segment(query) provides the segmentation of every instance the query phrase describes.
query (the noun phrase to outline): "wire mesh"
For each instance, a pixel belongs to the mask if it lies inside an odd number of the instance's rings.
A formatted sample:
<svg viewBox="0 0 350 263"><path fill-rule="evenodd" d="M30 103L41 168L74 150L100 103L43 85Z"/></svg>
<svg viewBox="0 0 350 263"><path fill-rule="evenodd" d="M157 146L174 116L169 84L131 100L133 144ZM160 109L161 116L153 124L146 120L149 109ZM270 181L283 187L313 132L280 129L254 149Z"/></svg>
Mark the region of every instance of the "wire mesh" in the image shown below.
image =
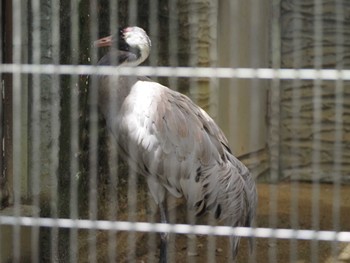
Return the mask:
<svg viewBox="0 0 350 263"><path fill-rule="evenodd" d="M105 1L7 0L1 3L2 10L12 10L1 14L1 38L0 75L2 79L0 111L1 160L0 202L0 262L154 262L159 261L161 246L159 234L168 233L168 262L226 262L232 260L227 236L243 236L237 262L349 262L350 224L348 218L350 189L348 185L350 170L348 166L349 88L350 72L347 68L346 29L350 7L346 1L299 1L277 0L271 1L205 0L131 1L113 0ZM117 88L120 84L110 81L107 86L111 91L106 98L107 117L101 113L100 79L114 79L126 77L132 80L146 76L186 95L210 114L224 131L236 156L249 168L257 183L259 198L255 223L252 227L223 227L210 215L202 219L195 217L185 199L177 200L170 191L165 193L168 222L163 222L153 194L148 191L149 178L133 168L139 164L141 154L130 143L127 151L132 158L123 160L117 131L109 124L120 125L121 119L113 120L113 114L119 108ZM150 58L142 65L135 67L119 66L116 54L112 56L111 65L98 65L98 61L107 52L93 47L93 41L129 25L138 25L146 30L152 42ZM253 252L249 252L246 237L253 237ZM150 175L155 171L152 167L140 167ZM162 172L177 177L175 169ZM11 250L6 246L7 240L11 240ZM117 42L110 49L119 47Z"/></svg>

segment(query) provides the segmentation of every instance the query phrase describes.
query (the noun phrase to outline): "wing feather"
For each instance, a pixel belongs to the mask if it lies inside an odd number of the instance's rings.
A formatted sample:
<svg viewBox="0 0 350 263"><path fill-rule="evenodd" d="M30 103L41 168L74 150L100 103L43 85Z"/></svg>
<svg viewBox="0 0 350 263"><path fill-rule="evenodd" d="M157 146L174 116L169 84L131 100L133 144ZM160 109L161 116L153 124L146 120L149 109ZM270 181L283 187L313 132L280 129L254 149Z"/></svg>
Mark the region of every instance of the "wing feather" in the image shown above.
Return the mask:
<svg viewBox="0 0 350 263"><path fill-rule="evenodd" d="M175 166L179 166L179 162L184 162L188 167L186 175L179 171L175 178L181 176L189 176L196 165L207 165L214 160L220 164L224 155L224 148L222 144L227 144L227 140L223 135L221 131L211 118L188 98L180 93L173 91L157 83L149 81L137 81L126 98L119 114L122 118L118 124L120 128L119 133L124 134L127 140L119 141L123 148L127 148L129 143L133 143L138 150L143 156L150 155L151 157L144 158L145 166L150 166L150 162L163 162L162 169L158 168L156 169L160 181L164 175L157 170L166 171L171 171L174 166L170 164L175 160ZM158 159L154 158L156 151ZM176 155L176 159L171 158ZM172 160L168 163L166 160ZM165 164L170 167L164 167Z"/></svg>

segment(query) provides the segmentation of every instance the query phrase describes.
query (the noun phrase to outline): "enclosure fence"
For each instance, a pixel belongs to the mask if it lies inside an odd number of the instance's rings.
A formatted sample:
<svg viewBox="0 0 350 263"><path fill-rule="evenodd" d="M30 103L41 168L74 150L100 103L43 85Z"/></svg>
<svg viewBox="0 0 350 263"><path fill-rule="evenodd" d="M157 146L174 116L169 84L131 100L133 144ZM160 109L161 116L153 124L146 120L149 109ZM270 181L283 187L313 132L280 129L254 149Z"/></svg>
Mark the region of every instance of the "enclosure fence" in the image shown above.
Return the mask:
<svg viewBox="0 0 350 263"><path fill-rule="evenodd" d="M169 254L168 262L229 262L230 254L218 238L231 236L254 237L253 252L249 252L245 243L238 253L238 262L350 262L350 134L350 58L348 50L350 13L350 4L345 1L300 1L278 0L270 1L206 0L130 1L114 0L104 1L6 0L1 3L0 73L1 83L0 118L0 160L0 262L156 262L158 255L158 236L151 234L168 233L179 235L186 239L174 238ZM116 144L106 130L98 109L97 80L99 76L146 76L185 94L211 114L227 136L235 154L250 170L257 184L259 196L257 214L253 227L231 227L218 225L211 219L191 225L191 216L177 209L180 205L171 201L170 223L160 223L142 177L128 167L129 163L120 163ZM151 54L145 65L134 67L96 66L101 54L92 45L93 41L106 34L119 32L117 25L136 25L145 28L152 41ZM311 203L303 202L301 196L304 182ZM281 203L280 195L282 191L291 193L288 202ZM306 220L299 210L306 205L307 211ZM287 246L278 245L279 240L289 241ZM303 252L304 241L308 241L309 249ZM263 238L267 243L258 243ZM279 190L280 185L288 187ZM287 209L279 213L281 207Z"/></svg>

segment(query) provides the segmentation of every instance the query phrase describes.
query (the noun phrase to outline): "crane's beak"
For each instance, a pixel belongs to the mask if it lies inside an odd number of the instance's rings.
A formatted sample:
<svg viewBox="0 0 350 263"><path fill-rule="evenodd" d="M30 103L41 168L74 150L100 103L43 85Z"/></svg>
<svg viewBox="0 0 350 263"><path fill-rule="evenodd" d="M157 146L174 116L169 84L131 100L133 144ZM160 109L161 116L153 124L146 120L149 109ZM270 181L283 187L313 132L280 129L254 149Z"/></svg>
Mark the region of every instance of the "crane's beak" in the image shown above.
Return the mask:
<svg viewBox="0 0 350 263"><path fill-rule="evenodd" d="M112 35L110 36L108 36L95 41L94 42L94 47L105 47L112 46Z"/></svg>

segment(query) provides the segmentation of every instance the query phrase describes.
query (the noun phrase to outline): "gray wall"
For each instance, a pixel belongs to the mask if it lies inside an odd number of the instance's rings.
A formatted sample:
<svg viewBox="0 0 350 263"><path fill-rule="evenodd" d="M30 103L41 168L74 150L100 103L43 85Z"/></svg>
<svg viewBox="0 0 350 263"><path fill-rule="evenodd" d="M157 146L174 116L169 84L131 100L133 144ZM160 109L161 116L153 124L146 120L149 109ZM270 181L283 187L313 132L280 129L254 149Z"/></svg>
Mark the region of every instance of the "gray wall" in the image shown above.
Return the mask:
<svg viewBox="0 0 350 263"><path fill-rule="evenodd" d="M280 160L283 177L291 177L292 179L334 181L339 174L342 181L350 181L350 95L349 83L340 81L281 81L281 118L280 122L281 128L281 151ZM348 15L350 11L350 2L341 0L341 5L337 11L335 1L323 1L317 8L312 0L297 1L289 0L283 0L281 6L281 67L286 68L317 68L344 69L349 67L350 62L348 44L350 40L349 27L350 19ZM342 19L341 12L345 15ZM319 21L318 26L314 21Z"/></svg>
<svg viewBox="0 0 350 263"><path fill-rule="evenodd" d="M267 171L268 167L267 142L267 93L269 85L269 81L256 79L220 79L220 87L218 90L218 113L217 120L227 136L230 144L235 155L240 157L251 169L254 175L257 176ZM219 58L218 66L222 67L243 68L256 68L260 67L265 68L270 66L270 46L269 42L270 34L270 1L265 0L252 3L248 1L234 1L226 0L219 2L218 36L219 46L218 52Z"/></svg>

